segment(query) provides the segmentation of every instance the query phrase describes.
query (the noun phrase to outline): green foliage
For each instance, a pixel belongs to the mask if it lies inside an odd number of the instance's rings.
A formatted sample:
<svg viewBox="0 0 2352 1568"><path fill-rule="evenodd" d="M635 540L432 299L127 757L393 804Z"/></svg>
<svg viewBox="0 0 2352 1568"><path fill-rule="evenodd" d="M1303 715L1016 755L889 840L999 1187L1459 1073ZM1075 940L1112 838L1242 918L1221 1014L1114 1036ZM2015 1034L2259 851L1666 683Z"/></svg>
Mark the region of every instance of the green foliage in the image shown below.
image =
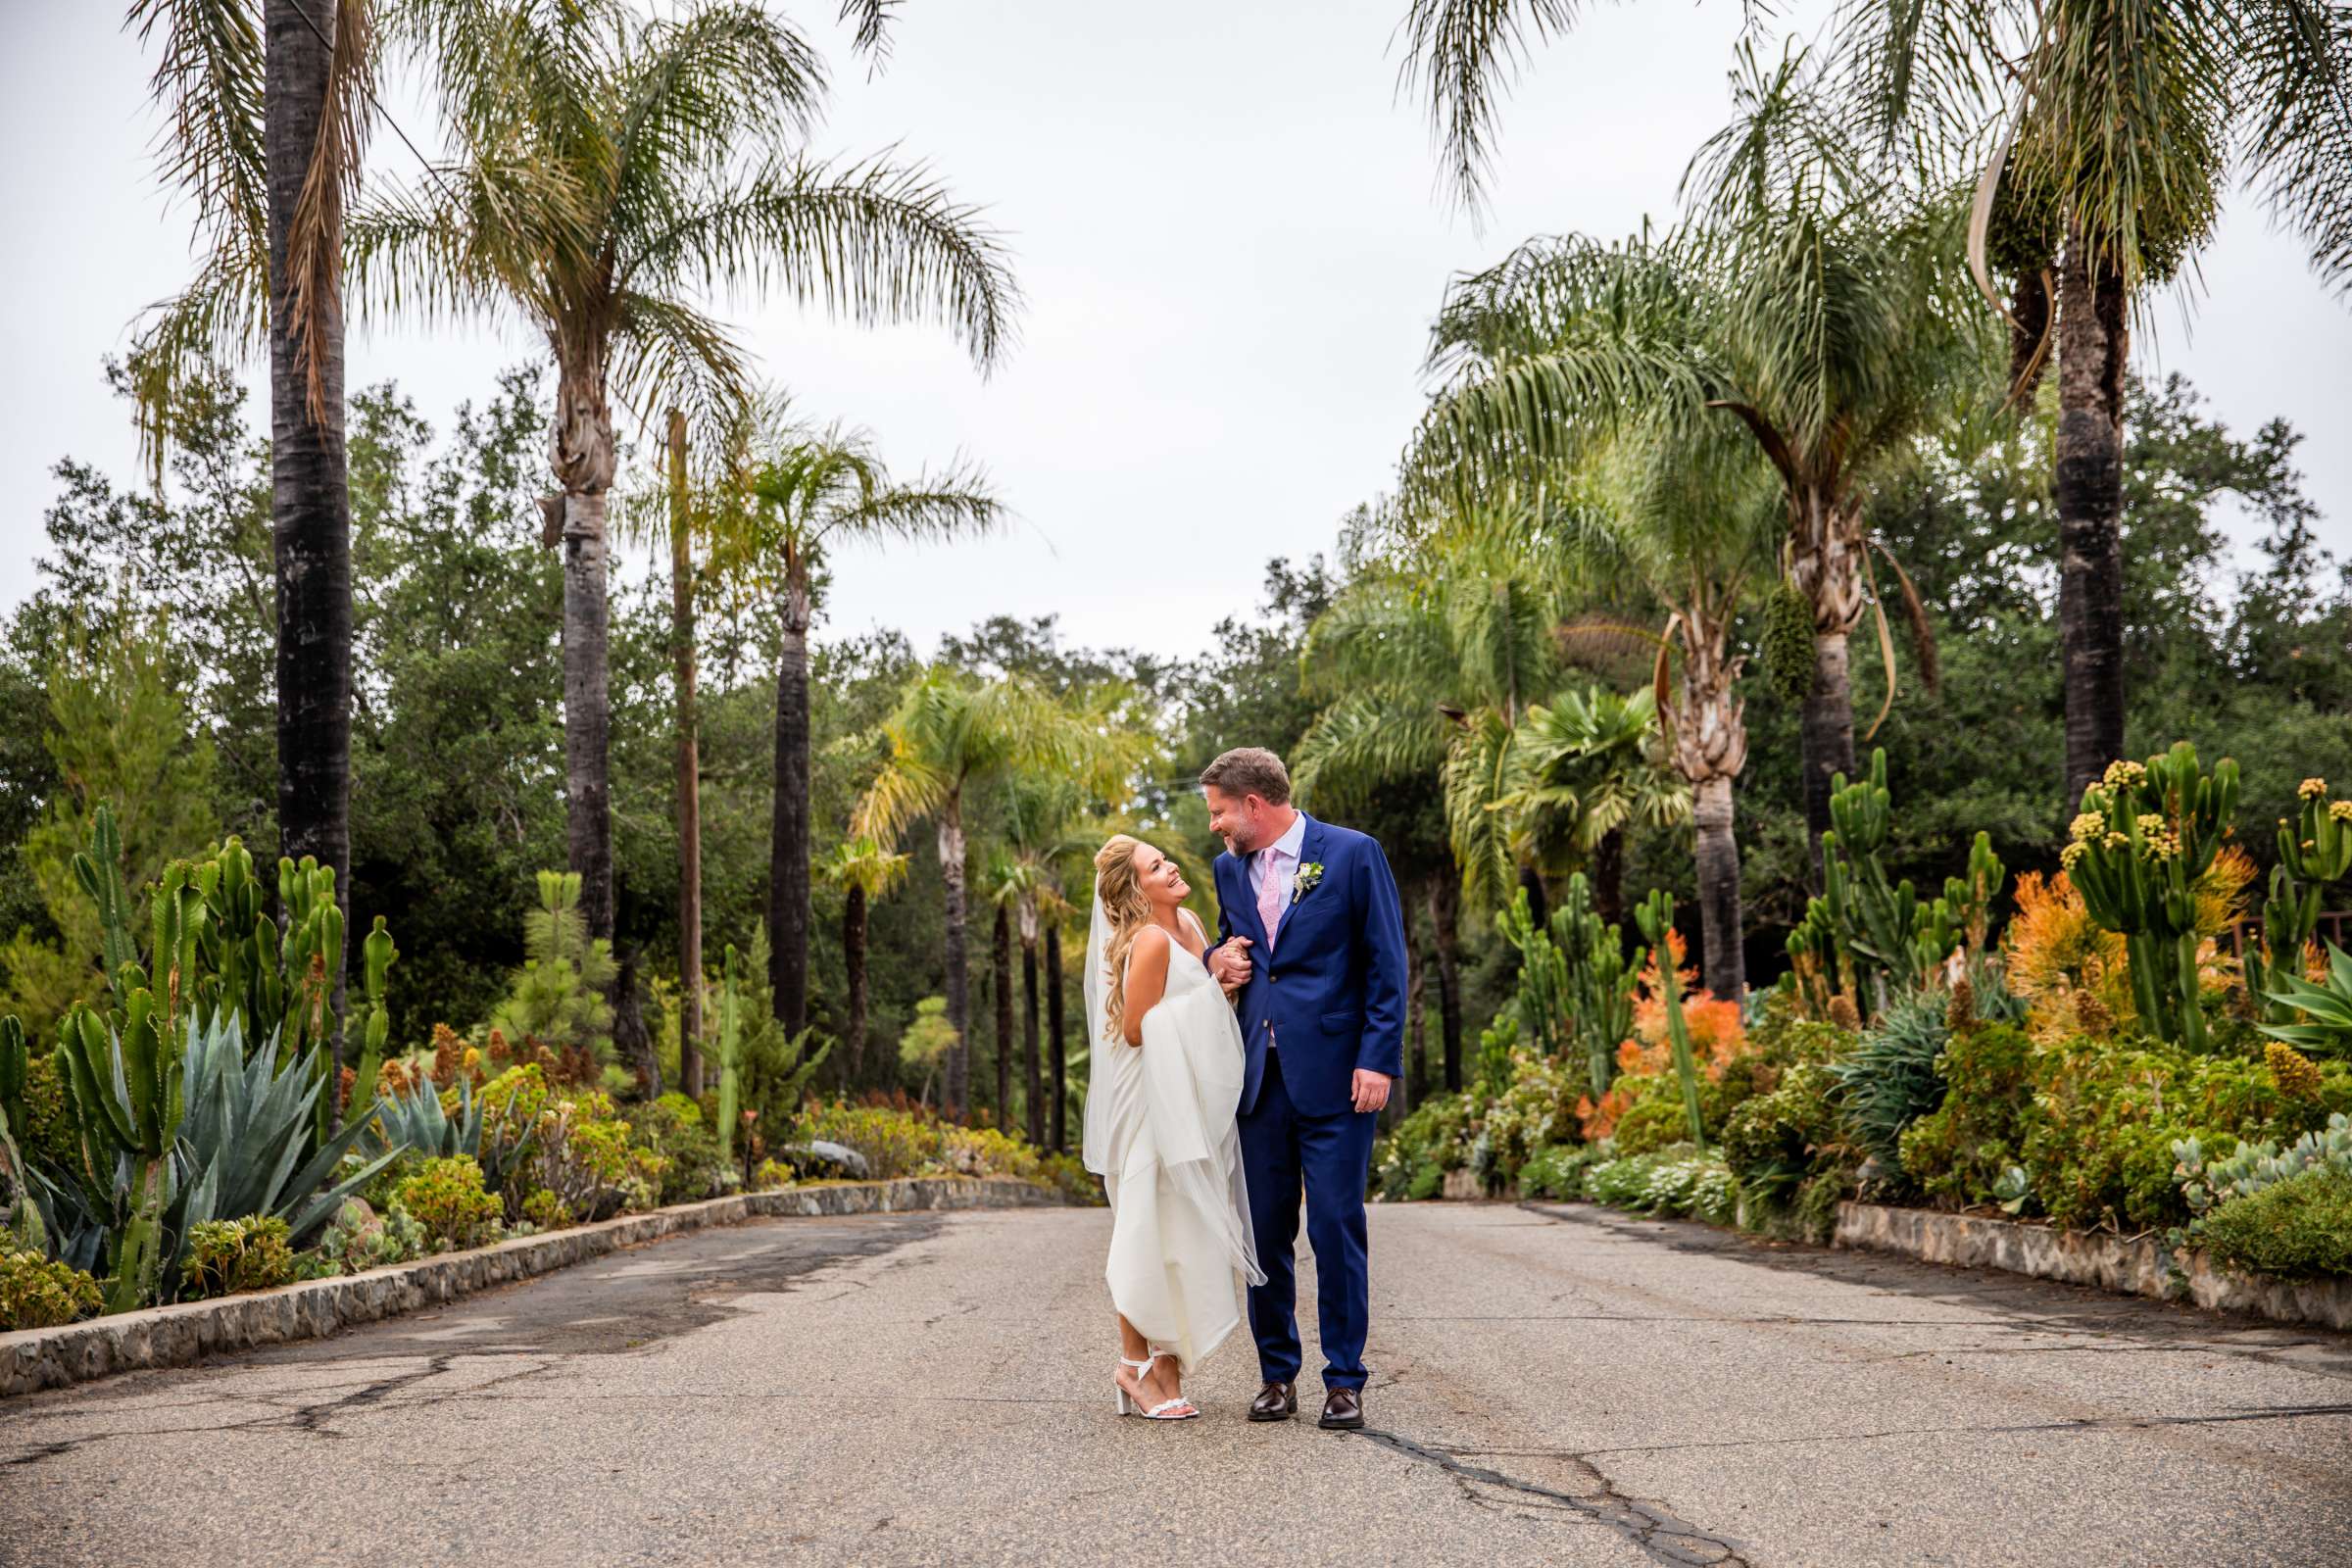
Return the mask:
<svg viewBox="0 0 2352 1568"><path fill-rule="evenodd" d="M2177 1147L2194 1140L2198 1151L2226 1156L2241 1142L2293 1139L2324 1126L2331 1112L2352 1110L2352 1068L2329 1062L2319 1095L2287 1095L2262 1061L2193 1053L2179 1046L2134 1047L2076 1038L2035 1049L2031 1060L2034 1095L2021 1122L2020 1155L2034 1199L2059 1224L2082 1230L2109 1223L2134 1230L2159 1229L2187 1222L2193 1210L2177 1171Z"/></svg>
<svg viewBox="0 0 2352 1568"><path fill-rule="evenodd" d="M1855 1142L1884 1165L1886 1179L1899 1181L1903 1174L1899 1152L1901 1134L1913 1121L1941 1105L1946 1090L1936 1064L1951 1034L1946 1024L1947 998L1934 990L1909 993L1888 1006L1849 1054L1830 1068L1842 1117Z"/></svg>
<svg viewBox="0 0 2352 1568"><path fill-rule="evenodd" d="M2202 1217L2216 1205L2254 1196L2272 1186L2323 1167L2352 1177L2352 1116L2340 1110L2330 1115L2326 1126L2307 1131L2284 1149L2270 1141L2244 1141L2231 1150L2216 1149L2211 1159L2201 1142L2194 1137L2176 1143L2173 1149L2184 1200L2190 1210Z"/></svg>
<svg viewBox="0 0 2352 1568"><path fill-rule="evenodd" d="M288 1283L296 1277L296 1261L283 1218L258 1215L239 1219L210 1221L190 1227L182 1263L182 1297L197 1298L270 1289Z"/></svg>
<svg viewBox="0 0 2352 1568"><path fill-rule="evenodd" d="M662 1158L658 1201L662 1204L690 1201L720 1196L742 1182L741 1174L728 1159L699 1103L672 1092L648 1104L631 1105L622 1111L637 1144Z"/></svg>
<svg viewBox="0 0 2352 1568"><path fill-rule="evenodd" d="M794 1121L814 1078L831 1054L832 1041L817 1044L814 1028L788 1035L774 1016L772 991L767 982L770 941L763 921L756 925L749 956L730 971L738 1041L733 1053L738 1112L751 1111L753 1130L769 1143ZM731 1155L730 1133L741 1129L722 1115L718 1133L723 1153ZM720 1095L723 1110L728 1092L725 1063L728 1052L722 1039Z"/></svg>
<svg viewBox="0 0 2352 1568"><path fill-rule="evenodd" d="M484 1190L483 1171L474 1159L461 1155L426 1159L401 1185L395 1201L422 1228L432 1250L466 1250L502 1240L504 1207L498 1195Z"/></svg>
<svg viewBox="0 0 2352 1568"><path fill-rule="evenodd" d="M1936 1066L1947 1089L1940 1106L1911 1123L1899 1136L1899 1162L1904 1173L1934 1199L1959 1206L2011 1200L1995 1189L2012 1169L2021 1170L2022 1122L2032 1098L2032 1042L2022 1030L2010 1025L1987 1025L1953 1033Z"/></svg>
<svg viewBox="0 0 2352 1568"><path fill-rule="evenodd" d="M1372 1188L1386 1200L1424 1199L1438 1197L1446 1170L1460 1168L1466 1162L1468 1142L1477 1106L1470 1093L1428 1098L1401 1118L1376 1146L1372 1163Z"/></svg>
<svg viewBox="0 0 2352 1568"><path fill-rule="evenodd" d="M1596 1145L1552 1144L1536 1151L1518 1171L1518 1185L1523 1198L1572 1200L1584 1196L1586 1172L1603 1157Z"/></svg>
<svg viewBox="0 0 2352 1568"><path fill-rule="evenodd" d="M914 1004L912 1020L898 1042L898 1054L902 1069L910 1075L919 1075L919 1097L927 1102L933 1078L957 1041L957 1031L948 1018L946 998L933 996L923 998Z"/></svg>
<svg viewBox="0 0 2352 1568"><path fill-rule="evenodd" d="M2327 947L2328 964L2325 983L2314 984L2289 973L2278 973L2279 990L2269 993L2269 1000L2291 1015L2298 1014L2306 1021L2289 1024L2266 1022L2261 1031L2309 1054L2352 1056L2352 956L2330 943Z"/></svg>
<svg viewBox="0 0 2352 1568"><path fill-rule="evenodd" d="M87 1273L64 1263L50 1261L36 1251L0 1249L0 1333L59 1326L98 1313L104 1297L99 1282Z"/></svg>
<svg viewBox="0 0 2352 1568"><path fill-rule="evenodd" d="M512 976L510 994L492 1015L491 1025L514 1043L540 1045L559 1054L581 1052L601 1065L612 1061L612 1012L607 994L618 972L607 939L589 937L580 911L581 880L577 872L539 871L539 904L524 920L525 964Z"/></svg>
<svg viewBox="0 0 2352 1568"><path fill-rule="evenodd" d="M1772 1091L1749 1099L1732 1112L1723 1130L1723 1159L1753 1202L1786 1205L1817 1165L1843 1157L1843 1128L1834 1098L1837 1088L1834 1065L1805 1062L1788 1069Z"/></svg>
<svg viewBox="0 0 2352 1568"><path fill-rule="evenodd" d="M2214 1257L2228 1267L2246 1272L2291 1278L2352 1275L2352 1169L2330 1165L2311 1168L2246 1196L2223 1203L2202 1219L2201 1240Z"/></svg>
<svg viewBox="0 0 2352 1568"><path fill-rule="evenodd" d="M459 1155L479 1156L482 1137L482 1110L475 1098L471 1080L460 1074L445 1099L454 1102L455 1115L429 1078L419 1074L404 1091L381 1098L376 1102L374 1118L361 1144L372 1152L394 1150L414 1151L427 1157Z"/></svg>
<svg viewBox="0 0 2352 1568"><path fill-rule="evenodd" d="M629 1125L619 1118L610 1098L598 1090L550 1087L536 1062L509 1069L482 1088L482 1170L502 1200L509 1223L528 1218L545 1225L528 1207L534 1193L543 1190L580 1222L598 1221L622 1209L653 1206L667 1161L659 1152L632 1144Z"/></svg>
<svg viewBox="0 0 2352 1568"><path fill-rule="evenodd" d="M1634 1156L1615 1158L1592 1164L1584 1174L1584 1192L1595 1201L1647 1213L1690 1217L1716 1224L1730 1223L1737 1207L1737 1183L1723 1159L1686 1144Z"/></svg>
<svg viewBox="0 0 2352 1568"><path fill-rule="evenodd" d="M427 1254L432 1243L424 1227L394 1198L379 1211L362 1199L346 1199L308 1256L319 1277L361 1273L373 1268L397 1265Z"/></svg>
<svg viewBox="0 0 2352 1568"><path fill-rule="evenodd" d="M1986 834L1979 834L1967 877L1948 880L1945 897L1923 906L1910 878L1891 878L1886 864L1893 824L1886 750L1874 750L1868 778L1849 783L1841 772L1834 776L1831 811L1834 826L1822 838L1824 893L1808 901L1804 919L1788 939L1788 948L1815 1012L1828 1016L1835 995L1850 1000L1857 1019L1866 1019L1921 985L1929 970L1967 936L1973 949L1981 949L1992 895L1997 892L2003 870Z"/></svg>
<svg viewBox="0 0 2352 1568"><path fill-rule="evenodd" d="M2224 758L2208 775L2200 767L2194 746L2184 741L2142 763L2120 760L2110 764L2102 781L2086 788L2062 859L2091 917L2103 928L2124 935L2136 1010L2162 1041L2201 1051L2206 1044L2198 949L2202 939L2196 889L2232 826L2239 787L2237 764Z"/></svg>
<svg viewBox="0 0 2352 1568"><path fill-rule="evenodd" d="M1765 598L1760 644L1760 658L1769 687L1781 703L1794 708L1810 693L1817 669L1813 609L1801 590L1784 576L1778 579Z"/></svg>

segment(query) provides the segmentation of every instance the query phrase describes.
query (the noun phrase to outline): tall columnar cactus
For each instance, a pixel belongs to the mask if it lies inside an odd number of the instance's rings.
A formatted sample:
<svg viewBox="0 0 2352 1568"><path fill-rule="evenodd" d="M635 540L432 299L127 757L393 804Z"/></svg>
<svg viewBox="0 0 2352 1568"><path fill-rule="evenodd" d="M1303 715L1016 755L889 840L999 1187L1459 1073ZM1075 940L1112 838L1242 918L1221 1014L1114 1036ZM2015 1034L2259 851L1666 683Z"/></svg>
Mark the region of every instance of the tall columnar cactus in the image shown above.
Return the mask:
<svg viewBox="0 0 2352 1568"><path fill-rule="evenodd" d="M280 934L267 906L267 887L256 874L254 859L238 838L230 837L210 858L216 873L206 885L209 915L203 933L202 958L208 972L198 983L199 1021L209 1028L222 1008L234 1013L245 1041L256 1044L269 1042L285 1010L285 983L278 956Z"/></svg>
<svg viewBox="0 0 2352 1568"><path fill-rule="evenodd" d="M718 1089L717 1130L722 1162L733 1164L733 1140L740 1111L740 1075L742 1041L741 971L738 952L731 943L725 947L722 970L718 1049L720 1065Z"/></svg>
<svg viewBox="0 0 2352 1568"><path fill-rule="evenodd" d="M1981 830L1974 840L1966 875L1945 879L1944 890L1924 912L1914 940L1916 966L1922 977L1932 976L1957 950L1973 969L1981 958L1987 942L1992 905L2005 883L2005 866L1993 850L1989 834Z"/></svg>
<svg viewBox="0 0 2352 1568"><path fill-rule="evenodd" d="M183 1113L179 1041L160 1031L157 1005L143 987L130 993L118 1026L84 1004L75 1005L61 1025L58 1063L74 1106L90 1192L111 1194L122 1183L113 1174L127 1164L128 1212L113 1235L107 1301L109 1311L128 1310L154 1298L160 1268L163 1220L173 1195L172 1157Z"/></svg>
<svg viewBox="0 0 2352 1568"><path fill-rule="evenodd" d="M1549 1058L1562 1047L1569 984L1566 964L1549 932L1535 925L1526 889L1517 889L1512 902L1496 918L1498 932L1519 952L1521 959L1515 1002L1520 1029L1542 1054Z"/></svg>
<svg viewBox="0 0 2352 1568"><path fill-rule="evenodd" d="M2197 886L2231 829L2239 783L2236 763L2225 758L2205 774L2192 745L2183 741L2144 763L2117 760L2098 783L2087 787L2061 859L2094 922L2124 936L2135 1005L2141 1017L2164 1041L2202 1051L2206 1042L2198 959Z"/></svg>
<svg viewBox="0 0 2352 1568"><path fill-rule="evenodd" d="M2352 800L2329 800L2325 778L2306 778L2299 788L2298 817L2278 823L2278 863L2273 868L2262 915L2262 942L2243 956L2247 991L2258 1003L2263 1020L2273 1024L2288 1023L2298 1012L2283 997L2288 981L2302 978L2313 953L2320 912L2328 888L2352 873Z"/></svg>
<svg viewBox="0 0 2352 1568"><path fill-rule="evenodd" d="M1695 1061L1683 1009L1683 1000L1670 938L1673 928L1674 901L1664 890L1654 890L1637 911L1641 929L1649 942L1658 971L1673 1059L1681 1088L1692 1143L1704 1144L1703 1123L1698 1097Z"/></svg>
<svg viewBox="0 0 2352 1568"><path fill-rule="evenodd" d="M1607 1090L1614 1073L1617 1047L1633 1033L1633 996L1647 950L1637 945L1629 958L1619 927L1602 919L1593 907L1591 885L1581 872L1569 876L1560 906L1551 916L1552 941L1561 956L1567 978L1567 1013L1571 1035L1586 1053L1591 1090L1596 1098Z"/></svg>
<svg viewBox="0 0 2352 1568"><path fill-rule="evenodd" d="M101 801L93 812L88 846L72 857L71 866L75 878L96 904L100 927L101 962L118 1006L124 1005L129 991L146 985L143 971L133 980L125 979L124 969L137 970L137 952L131 927L130 901L122 873L122 841L110 805Z"/></svg>

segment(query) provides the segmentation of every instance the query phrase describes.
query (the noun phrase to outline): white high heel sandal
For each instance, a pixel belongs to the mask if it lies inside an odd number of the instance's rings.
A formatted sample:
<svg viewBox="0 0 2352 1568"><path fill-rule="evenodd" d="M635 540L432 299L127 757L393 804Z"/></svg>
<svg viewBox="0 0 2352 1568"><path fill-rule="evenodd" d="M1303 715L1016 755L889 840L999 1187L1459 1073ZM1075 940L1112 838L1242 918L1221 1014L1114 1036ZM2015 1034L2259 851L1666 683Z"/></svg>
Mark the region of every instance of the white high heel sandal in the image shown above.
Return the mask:
<svg viewBox="0 0 2352 1568"><path fill-rule="evenodd" d="M1117 1413L1122 1416L1136 1415L1154 1420L1183 1420L1197 1418L1200 1412L1186 1397L1179 1396L1146 1408L1127 1393L1125 1387L1115 1384ZM1137 1371L1139 1384L1157 1360L1170 1352L1154 1350L1141 1361L1120 1356L1120 1365Z"/></svg>

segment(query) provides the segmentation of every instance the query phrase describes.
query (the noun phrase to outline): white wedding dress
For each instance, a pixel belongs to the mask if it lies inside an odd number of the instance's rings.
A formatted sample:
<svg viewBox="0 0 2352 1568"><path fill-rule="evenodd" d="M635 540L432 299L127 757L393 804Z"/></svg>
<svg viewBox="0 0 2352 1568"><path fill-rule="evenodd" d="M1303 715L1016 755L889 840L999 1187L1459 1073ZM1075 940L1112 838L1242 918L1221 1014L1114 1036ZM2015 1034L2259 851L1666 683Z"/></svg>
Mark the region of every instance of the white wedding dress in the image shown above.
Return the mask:
<svg viewBox="0 0 2352 1568"><path fill-rule="evenodd" d="M1176 944L1164 995L1143 1017L1141 1048L1104 1036L1107 922L1098 902L1085 978L1092 1070L1085 1109L1083 1156L1086 1167L1103 1178L1114 1221L1106 1274L1115 1309L1158 1350L1168 1351L1187 1374L1242 1322L1240 1282L1262 1283L1250 1223L1236 1120L1244 1070L1243 1040L1232 1008L1200 959Z"/></svg>

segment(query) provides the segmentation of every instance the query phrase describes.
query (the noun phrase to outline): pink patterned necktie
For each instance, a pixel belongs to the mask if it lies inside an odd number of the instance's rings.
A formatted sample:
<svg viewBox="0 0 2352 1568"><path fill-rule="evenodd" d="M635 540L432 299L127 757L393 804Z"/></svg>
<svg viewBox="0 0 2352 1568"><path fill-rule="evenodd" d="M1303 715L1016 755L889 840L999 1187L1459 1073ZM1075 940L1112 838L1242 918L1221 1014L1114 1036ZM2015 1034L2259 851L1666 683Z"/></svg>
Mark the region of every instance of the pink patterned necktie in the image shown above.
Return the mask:
<svg viewBox="0 0 2352 1568"><path fill-rule="evenodd" d="M1257 908L1265 934L1268 956L1274 952L1277 930L1282 911L1280 868L1284 859L1284 853L1277 848L1265 851L1266 858L1257 897Z"/></svg>

